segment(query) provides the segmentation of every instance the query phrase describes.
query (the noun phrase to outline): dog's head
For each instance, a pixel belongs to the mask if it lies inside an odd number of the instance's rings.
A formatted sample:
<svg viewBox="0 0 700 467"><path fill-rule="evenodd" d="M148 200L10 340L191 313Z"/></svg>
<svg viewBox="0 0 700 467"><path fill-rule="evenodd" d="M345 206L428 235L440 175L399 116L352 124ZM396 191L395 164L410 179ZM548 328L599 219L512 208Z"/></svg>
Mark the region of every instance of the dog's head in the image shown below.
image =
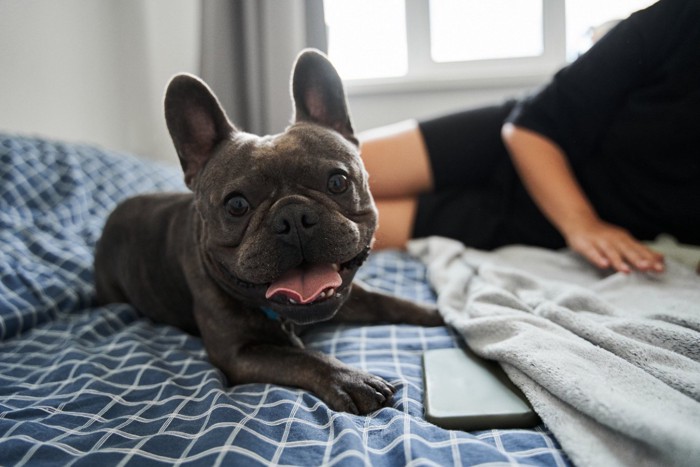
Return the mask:
<svg viewBox="0 0 700 467"><path fill-rule="evenodd" d="M333 316L348 297L355 272L367 255L376 226L377 216L351 123L341 80L332 65L319 51L307 50L300 54L294 67L291 86L295 110L294 122L281 134L261 137L237 130L229 120L212 91L199 79L189 75L177 75L169 84L165 99L166 121L183 169L186 183L195 195L195 208L200 219L197 235L202 260L209 274L231 295L251 305L269 309L294 322L307 323L328 319Z"/></svg>

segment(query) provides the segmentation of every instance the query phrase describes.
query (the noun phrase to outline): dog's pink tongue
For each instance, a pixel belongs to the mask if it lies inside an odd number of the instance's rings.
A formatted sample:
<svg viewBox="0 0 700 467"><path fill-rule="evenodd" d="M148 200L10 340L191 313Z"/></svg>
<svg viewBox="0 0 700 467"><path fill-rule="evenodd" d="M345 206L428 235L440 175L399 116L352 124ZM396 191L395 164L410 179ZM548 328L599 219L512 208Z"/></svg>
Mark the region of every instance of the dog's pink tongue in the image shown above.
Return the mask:
<svg viewBox="0 0 700 467"><path fill-rule="evenodd" d="M299 303L304 304L312 302L326 289L339 287L342 283L342 279L333 264L320 264L311 266L304 268L295 268L285 273L276 281L271 284L266 293L266 298L270 298L277 294L283 294Z"/></svg>

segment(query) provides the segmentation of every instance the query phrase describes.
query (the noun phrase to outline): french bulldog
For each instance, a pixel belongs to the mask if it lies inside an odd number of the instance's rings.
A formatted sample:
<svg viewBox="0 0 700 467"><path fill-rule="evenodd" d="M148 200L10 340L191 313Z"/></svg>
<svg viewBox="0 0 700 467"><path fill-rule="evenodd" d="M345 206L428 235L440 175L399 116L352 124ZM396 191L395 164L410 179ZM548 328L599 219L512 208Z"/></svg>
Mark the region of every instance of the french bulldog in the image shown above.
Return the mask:
<svg viewBox="0 0 700 467"><path fill-rule="evenodd" d="M230 121L212 91L202 80L187 74L176 75L167 86L164 102L166 122L184 173L185 183L192 193L141 195L124 201L110 214L96 249L95 266L96 291L98 303L127 302L154 321L169 324L201 337L210 361L224 373L230 384L267 383L300 387L315 393L333 409L362 415L378 409L390 400L395 389L383 379L346 365L322 353L304 348L295 328L325 321L406 323L429 326L444 324L436 310L371 290L353 281L356 271L368 255L377 223L377 212L368 187L368 176L361 160L341 80L324 54L308 49L298 55L292 75L291 92L295 110L292 124L281 134L261 137L238 130Z"/></svg>

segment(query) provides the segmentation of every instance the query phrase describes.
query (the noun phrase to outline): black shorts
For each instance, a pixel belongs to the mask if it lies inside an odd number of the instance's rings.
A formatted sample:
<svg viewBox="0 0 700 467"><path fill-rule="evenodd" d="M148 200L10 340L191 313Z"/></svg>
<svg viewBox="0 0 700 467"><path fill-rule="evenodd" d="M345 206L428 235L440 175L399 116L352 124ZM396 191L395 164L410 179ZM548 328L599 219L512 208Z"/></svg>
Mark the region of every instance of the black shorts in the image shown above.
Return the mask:
<svg viewBox="0 0 700 467"><path fill-rule="evenodd" d="M468 246L487 250L510 244L524 244L555 248L566 246L563 238L537 208L521 183L501 138L501 127L514 106L516 101L508 101L501 105L474 109L419 122L429 155L434 181L434 192L420 195L412 236L418 238L433 235L441 235L459 240Z"/></svg>

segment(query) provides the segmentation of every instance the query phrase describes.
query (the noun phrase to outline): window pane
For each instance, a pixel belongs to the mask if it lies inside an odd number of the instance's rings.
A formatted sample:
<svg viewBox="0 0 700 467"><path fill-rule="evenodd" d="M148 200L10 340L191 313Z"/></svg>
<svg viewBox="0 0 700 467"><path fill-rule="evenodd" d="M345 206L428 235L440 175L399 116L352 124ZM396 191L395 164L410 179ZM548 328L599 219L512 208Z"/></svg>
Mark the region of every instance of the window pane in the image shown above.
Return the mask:
<svg viewBox="0 0 700 467"><path fill-rule="evenodd" d="M430 0L431 51L433 60L437 62L447 62L539 56L543 53L543 13L542 0Z"/></svg>
<svg viewBox="0 0 700 467"><path fill-rule="evenodd" d="M328 33L329 56L343 79L360 79L403 76L407 71L407 57L406 26L404 0L324 0L325 19Z"/></svg>
<svg viewBox="0 0 700 467"><path fill-rule="evenodd" d="M618 21L626 18L633 12L653 4L657 0L566 0L566 9L567 53L567 59L572 60L585 51L592 45L592 41L598 38Z"/></svg>

